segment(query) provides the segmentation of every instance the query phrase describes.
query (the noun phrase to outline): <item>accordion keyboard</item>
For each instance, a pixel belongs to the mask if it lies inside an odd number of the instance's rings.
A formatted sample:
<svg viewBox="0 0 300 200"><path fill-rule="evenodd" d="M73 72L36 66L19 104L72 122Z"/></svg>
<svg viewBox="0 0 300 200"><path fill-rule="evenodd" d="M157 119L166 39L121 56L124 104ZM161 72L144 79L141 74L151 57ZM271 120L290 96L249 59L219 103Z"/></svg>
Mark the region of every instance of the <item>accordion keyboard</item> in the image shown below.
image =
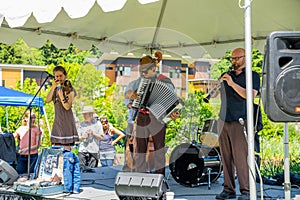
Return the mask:
<svg viewBox="0 0 300 200"><path fill-rule="evenodd" d="M142 102L144 95L147 91L148 86L149 88L149 83L152 81L149 79L143 78L142 77L138 87L137 92L137 96L138 96L136 100L135 98L132 104L132 107L136 109L139 109L141 105L144 102Z"/></svg>

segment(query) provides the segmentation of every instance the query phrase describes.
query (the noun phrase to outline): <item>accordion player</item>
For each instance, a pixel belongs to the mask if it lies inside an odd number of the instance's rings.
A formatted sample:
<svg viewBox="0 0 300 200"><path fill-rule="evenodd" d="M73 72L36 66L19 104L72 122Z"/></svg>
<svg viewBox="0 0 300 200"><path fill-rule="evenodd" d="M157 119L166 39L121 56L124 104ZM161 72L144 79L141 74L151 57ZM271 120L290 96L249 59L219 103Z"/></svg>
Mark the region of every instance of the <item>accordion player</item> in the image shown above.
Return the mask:
<svg viewBox="0 0 300 200"><path fill-rule="evenodd" d="M177 96L175 92L163 82L157 79L151 79L142 77L139 84L138 88L136 92L137 94L137 98L135 98L132 104L132 108L137 109L132 119L134 120L138 112L142 112L141 113L149 111L153 114L156 119L163 123L166 123L171 120L171 114L182 109L183 105L183 101L179 98Z"/></svg>

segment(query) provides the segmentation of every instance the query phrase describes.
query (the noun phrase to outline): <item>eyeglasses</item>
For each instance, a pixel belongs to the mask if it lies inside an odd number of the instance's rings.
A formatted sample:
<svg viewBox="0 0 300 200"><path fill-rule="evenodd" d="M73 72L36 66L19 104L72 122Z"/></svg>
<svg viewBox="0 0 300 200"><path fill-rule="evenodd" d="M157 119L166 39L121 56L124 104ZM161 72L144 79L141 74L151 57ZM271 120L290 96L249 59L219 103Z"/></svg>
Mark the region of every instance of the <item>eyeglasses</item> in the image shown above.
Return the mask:
<svg viewBox="0 0 300 200"><path fill-rule="evenodd" d="M243 54L243 56L231 57L232 62L233 60L236 61L240 59L241 58L245 57Z"/></svg>

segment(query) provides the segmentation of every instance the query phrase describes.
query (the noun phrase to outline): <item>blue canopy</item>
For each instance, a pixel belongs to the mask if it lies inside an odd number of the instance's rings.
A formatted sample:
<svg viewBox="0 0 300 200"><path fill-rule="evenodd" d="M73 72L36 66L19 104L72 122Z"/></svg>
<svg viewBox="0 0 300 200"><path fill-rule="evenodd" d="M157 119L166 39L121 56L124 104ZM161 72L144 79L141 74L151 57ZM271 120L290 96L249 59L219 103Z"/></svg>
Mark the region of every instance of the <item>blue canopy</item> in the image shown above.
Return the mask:
<svg viewBox="0 0 300 200"><path fill-rule="evenodd" d="M32 100L34 96L29 94L17 91L0 86L0 106L28 106ZM36 97L32 103L31 106L40 107L42 111L42 108L44 105L43 99L40 97Z"/></svg>
<svg viewBox="0 0 300 200"><path fill-rule="evenodd" d="M29 94L14 90L10 89L0 86L0 106L29 106L29 105L32 100L34 96ZM31 104L31 106L38 107L40 107L40 112L45 115L46 120L49 133L50 133L50 128L49 124L44 107L44 102L42 98L37 96ZM9 131L8 122L8 113L6 108L6 119L7 131Z"/></svg>

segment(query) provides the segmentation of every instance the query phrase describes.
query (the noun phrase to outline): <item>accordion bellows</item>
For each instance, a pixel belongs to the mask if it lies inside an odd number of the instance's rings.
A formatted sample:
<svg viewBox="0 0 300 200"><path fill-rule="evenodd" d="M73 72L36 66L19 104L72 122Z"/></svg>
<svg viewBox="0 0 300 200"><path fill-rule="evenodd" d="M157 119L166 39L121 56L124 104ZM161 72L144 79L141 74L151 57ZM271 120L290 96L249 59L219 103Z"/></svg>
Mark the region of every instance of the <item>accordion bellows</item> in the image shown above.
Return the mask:
<svg viewBox="0 0 300 200"><path fill-rule="evenodd" d="M136 109L148 109L154 116L158 120L164 123L166 123L170 120L170 116L172 112L179 110L183 107L182 100L178 98L175 92L163 82L158 80L154 80L142 78L139 85L137 92L138 98L133 101L132 107Z"/></svg>

